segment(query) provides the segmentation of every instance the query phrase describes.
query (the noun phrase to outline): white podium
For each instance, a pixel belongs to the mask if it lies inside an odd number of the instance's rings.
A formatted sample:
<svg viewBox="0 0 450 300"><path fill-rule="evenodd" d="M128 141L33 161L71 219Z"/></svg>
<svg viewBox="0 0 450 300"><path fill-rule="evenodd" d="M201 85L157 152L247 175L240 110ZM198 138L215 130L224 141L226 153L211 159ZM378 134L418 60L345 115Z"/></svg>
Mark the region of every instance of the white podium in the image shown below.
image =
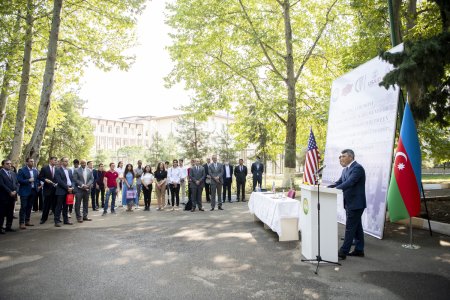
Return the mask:
<svg viewBox="0 0 450 300"><path fill-rule="evenodd" d="M333 262L338 262L338 235L337 212L337 196L343 192L337 189L324 187L320 186L320 226L321 256L323 260L327 260ZM315 259L318 252L318 210L317 206L318 196L318 190L317 186L307 185L300 185L301 191L301 204L302 212L300 220L302 255L307 259Z"/></svg>

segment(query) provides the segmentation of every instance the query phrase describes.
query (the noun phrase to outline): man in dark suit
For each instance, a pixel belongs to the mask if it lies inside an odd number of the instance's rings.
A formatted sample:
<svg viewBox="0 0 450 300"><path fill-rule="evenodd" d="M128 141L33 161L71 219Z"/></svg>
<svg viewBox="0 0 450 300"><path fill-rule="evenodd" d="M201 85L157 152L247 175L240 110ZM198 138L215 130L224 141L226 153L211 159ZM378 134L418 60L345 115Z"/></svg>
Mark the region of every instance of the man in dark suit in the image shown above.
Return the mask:
<svg viewBox="0 0 450 300"><path fill-rule="evenodd" d="M205 173L205 169L200 165L200 161L197 157L195 160L195 165L192 166L189 171L189 187L191 191L192 207L191 212L195 212L196 206L198 206L199 211L203 211L201 198L204 181L205 177L206 177Z"/></svg>
<svg viewBox="0 0 450 300"><path fill-rule="evenodd" d="M87 166L86 160L81 159L80 162L80 167L74 170L73 174L74 182L75 182L74 187L75 195L76 193L75 211L78 223L82 223L84 221L91 221L92 219L88 218L88 204L89 200L90 190L94 182L94 180L92 172ZM80 208L82 201L83 203L83 215L81 215Z"/></svg>
<svg viewBox="0 0 450 300"><path fill-rule="evenodd" d="M328 186L343 190L344 200L344 207L346 211L346 225L344 242L338 253L338 257L341 259L345 259L347 255L364 257L364 234L361 219L363 212L366 207L365 182L365 171L363 167L354 160L355 155L353 151L349 149L344 149L339 157L341 166L344 167L342 174L338 181L333 185ZM350 249L354 240L356 241L354 251L350 252Z"/></svg>
<svg viewBox="0 0 450 300"><path fill-rule="evenodd" d="M210 187L210 177L208 171L208 167L211 161L209 157L208 159L207 157L206 162L203 166L203 167L205 171L205 177L204 184L206 196L206 201L209 202L210 202L210 192L211 194Z"/></svg>
<svg viewBox="0 0 450 300"><path fill-rule="evenodd" d="M239 165L235 167L234 172L235 178L236 176L237 195L237 199L238 203L240 200L245 203L245 189L247 172L247 168L243 163L243 159L239 159Z"/></svg>
<svg viewBox="0 0 450 300"><path fill-rule="evenodd" d="M208 167L208 172L211 181L210 185L211 191L211 211L215 210L216 198L216 192L217 196L218 208L219 210L223 210L222 205L222 198L221 193L222 195L223 175L223 165L217 162L217 155L212 155L212 163Z"/></svg>
<svg viewBox="0 0 450 300"><path fill-rule="evenodd" d="M98 177L98 170L94 169L92 161L88 161L87 164L88 169L91 171L94 179L94 182L91 188L90 192L91 202L91 206L93 211L98 211L99 205L98 199L96 196L96 184Z"/></svg>
<svg viewBox="0 0 450 300"><path fill-rule="evenodd" d="M55 174L55 179L57 184L55 193L57 200L54 216L55 226L57 227L61 227L61 213L62 211L64 224L69 225L74 225L68 219L68 206L66 203L66 197L68 193L73 193L73 187L75 184L72 172L68 167L68 157L62 157L60 163L60 168L57 168Z"/></svg>
<svg viewBox="0 0 450 300"><path fill-rule="evenodd" d="M228 163L230 162L226 161L223 166L223 198L223 203L225 202L227 197L230 204L231 202L231 191L233 172L233 166ZM228 193L228 197L227 196Z"/></svg>
<svg viewBox="0 0 450 300"><path fill-rule="evenodd" d="M30 222L31 212L32 206L37 195L41 188L40 182L38 178L38 171L34 167L34 159L30 158L26 158L26 165L18 171L17 179L20 185L18 193L20 197L21 205L19 213L19 217L20 229L26 229L26 226L35 226Z"/></svg>
<svg viewBox="0 0 450 300"><path fill-rule="evenodd" d="M16 231L11 228L13 220L14 206L17 196L17 192L19 188L18 182L15 173L11 169L11 160L3 160L1 164L2 164L2 168L0 171L0 234L4 234L3 227L4 218L6 217L6 222L5 231Z"/></svg>
<svg viewBox="0 0 450 300"><path fill-rule="evenodd" d="M39 175L39 180L44 182L43 190L44 200L43 210L40 222L40 224L44 224L47 220L51 208L54 213L56 204L56 197L55 193L56 189L56 184L55 177L57 158L55 157L51 157L48 165L41 168Z"/></svg>
<svg viewBox="0 0 450 300"><path fill-rule="evenodd" d="M257 184L258 184L261 189L262 181L262 175L264 171L264 166L260 161L260 157L258 156L256 156L256 160L251 166L251 171L253 175L253 190L254 192Z"/></svg>

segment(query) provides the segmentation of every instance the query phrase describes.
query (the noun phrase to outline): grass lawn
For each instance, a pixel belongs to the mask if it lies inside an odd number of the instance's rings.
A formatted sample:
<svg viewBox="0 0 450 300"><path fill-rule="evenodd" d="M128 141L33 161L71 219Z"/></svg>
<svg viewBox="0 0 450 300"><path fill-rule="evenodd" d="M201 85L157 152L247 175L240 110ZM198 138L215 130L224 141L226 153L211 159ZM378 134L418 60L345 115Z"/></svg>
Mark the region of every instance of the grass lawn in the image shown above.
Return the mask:
<svg viewBox="0 0 450 300"><path fill-rule="evenodd" d="M450 174L433 175L429 175L426 174L422 175L422 182L425 183L450 183Z"/></svg>

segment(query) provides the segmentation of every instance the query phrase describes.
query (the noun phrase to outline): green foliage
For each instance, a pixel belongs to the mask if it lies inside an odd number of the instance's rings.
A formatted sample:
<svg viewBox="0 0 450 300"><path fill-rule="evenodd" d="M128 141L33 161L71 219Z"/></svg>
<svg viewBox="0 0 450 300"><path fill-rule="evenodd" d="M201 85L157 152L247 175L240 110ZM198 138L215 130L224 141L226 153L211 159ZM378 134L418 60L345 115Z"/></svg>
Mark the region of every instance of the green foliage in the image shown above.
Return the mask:
<svg viewBox="0 0 450 300"><path fill-rule="evenodd" d="M450 128L448 127L440 128L435 122L427 121L419 123L418 129L419 135L421 142L421 148L423 156L424 161L430 160L434 165L441 165L445 163L450 163Z"/></svg>
<svg viewBox="0 0 450 300"><path fill-rule="evenodd" d="M285 130L299 126L297 122L311 116L312 107L323 107L328 101L329 92L328 88L332 78L342 73L337 63L338 57L336 50L346 45L348 21L340 17L338 12L346 12L346 5L329 1L311 2L305 1L200 1L178 0L175 4L167 6L170 13L168 22L175 30L172 36L174 43L169 49L176 66L167 79L169 85L181 80L196 93L195 101L203 111L211 113L218 110L230 110L235 117L244 109L243 118L236 117L237 122L234 131L239 137L239 143L246 141L258 142L264 136L269 136L262 131L257 139L246 132L248 128L245 123L261 123L264 128L266 122L275 128L267 129L275 140L274 144L282 144L287 135ZM284 8L286 4L290 5L290 20L294 34L290 42L293 46L293 67L296 77L292 83L288 83L288 68L285 29ZM297 96L294 100L288 97L288 84L293 84ZM293 105L298 117L292 123L288 117ZM258 114L248 114L248 106L258 107ZM306 132L308 128L298 128ZM266 144L259 148L268 148Z"/></svg>
<svg viewBox="0 0 450 300"><path fill-rule="evenodd" d="M418 91L416 99L410 98L409 100L414 117L419 121L424 121L430 118L430 121L436 122L441 126L449 126L447 118L450 114L450 95L449 91L450 83L450 33L445 25L445 20L441 19L442 23L436 22L439 15L444 18L446 15L450 16L449 8L442 3L439 11L437 6L431 7L427 11L427 17L419 18L415 21L419 24L415 27L406 38L404 45L404 51L399 53L391 53L385 52L381 54L381 57L395 66L395 69L386 75L383 79L382 85L387 88L396 84L402 87L406 87L408 91L417 87Z"/></svg>
<svg viewBox="0 0 450 300"><path fill-rule="evenodd" d="M45 160L49 154L79 157L88 155L85 149L92 138L92 131L84 131L84 122L76 123L68 129L79 125L79 137L84 136L88 143L82 145L74 144L70 147L59 141L59 134L64 130L59 127L66 115L61 110L65 105L69 105L64 98L69 97L75 97L73 89L88 64L93 64L105 70L109 70L115 67L124 70L128 69L134 60L132 56L126 54L125 50L135 45L135 37L134 30L136 25L137 17L143 10L146 0L120 0L116 1L98 0L91 1L63 1L62 20L58 40L57 67L55 73L51 107L41 157ZM20 76L22 65L25 28L25 17L27 1L20 0L0 1L0 83L8 79L6 115L0 134L0 151L4 153L10 153L17 110L17 101L20 84ZM33 132L36 119L44 69L52 15L53 1L32 1L33 10L33 44L31 73L28 91L23 144L27 144ZM74 132L68 132L70 141L75 140ZM59 145L51 144L52 139L58 141Z"/></svg>

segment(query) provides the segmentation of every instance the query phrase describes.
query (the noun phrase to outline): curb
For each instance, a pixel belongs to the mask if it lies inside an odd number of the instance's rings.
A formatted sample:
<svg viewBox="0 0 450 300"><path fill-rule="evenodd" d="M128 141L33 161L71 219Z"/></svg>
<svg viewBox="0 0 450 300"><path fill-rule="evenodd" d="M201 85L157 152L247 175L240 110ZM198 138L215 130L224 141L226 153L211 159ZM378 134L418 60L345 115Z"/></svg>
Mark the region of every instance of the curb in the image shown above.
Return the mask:
<svg viewBox="0 0 450 300"><path fill-rule="evenodd" d="M430 224L431 226L432 232L434 232L450 236L450 224L430 220ZM412 219L412 224L413 228L423 229L429 231L428 220L426 219L414 217ZM394 222L398 224L409 225L409 221L410 220L407 219L396 222Z"/></svg>

